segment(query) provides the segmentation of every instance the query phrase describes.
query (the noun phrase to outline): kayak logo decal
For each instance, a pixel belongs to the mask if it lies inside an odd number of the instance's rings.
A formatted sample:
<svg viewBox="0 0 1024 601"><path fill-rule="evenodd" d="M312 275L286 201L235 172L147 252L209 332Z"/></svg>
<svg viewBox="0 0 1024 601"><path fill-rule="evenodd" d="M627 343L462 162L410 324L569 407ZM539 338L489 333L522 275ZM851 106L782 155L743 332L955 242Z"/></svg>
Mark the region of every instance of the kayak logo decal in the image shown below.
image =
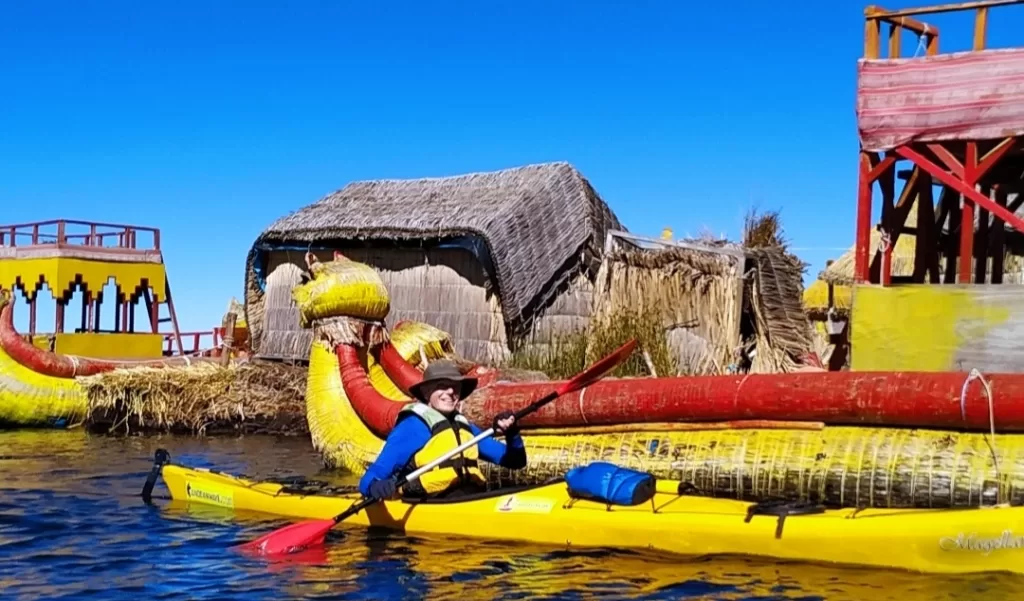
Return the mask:
<svg viewBox="0 0 1024 601"><path fill-rule="evenodd" d="M551 500L542 498L517 497L516 495L511 495L496 504L494 511L504 513L526 513L545 514L550 512L554 504Z"/></svg>
<svg viewBox="0 0 1024 601"><path fill-rule="evenodd" d="M230 508L234 508L233 493L228 489L222 489L218 487L211 487L199 485L190 481L186 481L186 496L199 502Z"/></svg>
<svg viewBox="0 0 1024 601"><path fill-rule="evenodd" d="M1012 530L1006 529L998 537L987 537L979 536L975 533L966 534L961 532L956 537L944 537L939 540L939 547L945 551L970 551L979 552L986 557L995 551L1007 549L1011 550L1024 549L1024 535L1015 535Z"/></svg>

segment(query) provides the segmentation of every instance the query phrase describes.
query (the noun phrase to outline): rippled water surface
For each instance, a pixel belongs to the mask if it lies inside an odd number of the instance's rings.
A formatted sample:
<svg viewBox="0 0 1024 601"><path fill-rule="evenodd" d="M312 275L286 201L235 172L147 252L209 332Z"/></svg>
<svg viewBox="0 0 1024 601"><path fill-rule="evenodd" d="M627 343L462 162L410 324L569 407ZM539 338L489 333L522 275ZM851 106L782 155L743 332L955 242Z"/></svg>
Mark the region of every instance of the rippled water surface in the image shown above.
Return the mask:
<svg viewBox="0 0 1024 601"><path fill-rule="evenodd" d="M1018 599L1024 578L1005 576L944 577L731 559L689 560L628 553L566 551L468 540L424 540L339 527L323 549L283 561L257 561L232 553L226 547L261 534L283 522L212 508L171 509L159 498L149 507L138 496L157 448L167 448L176 462L257 476L304 475L351 485L352 479L320 473L319 459L306 438L269 438L105 437L76 432L0 432L0 598L10 600L37 599L87 599L136 598L141 600L274 599L726 599L731 600L804 599L928 601L932 600ZM154 495L166 497L166 490L159 484Z"/></svg>

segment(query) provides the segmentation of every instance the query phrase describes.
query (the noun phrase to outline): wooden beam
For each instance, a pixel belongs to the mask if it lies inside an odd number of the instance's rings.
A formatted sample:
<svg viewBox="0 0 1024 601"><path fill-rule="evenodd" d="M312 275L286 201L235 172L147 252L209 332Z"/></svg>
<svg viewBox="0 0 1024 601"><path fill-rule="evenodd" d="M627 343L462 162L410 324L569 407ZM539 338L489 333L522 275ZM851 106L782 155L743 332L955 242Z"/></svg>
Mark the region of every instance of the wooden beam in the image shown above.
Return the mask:
<svg viewBox="0 0 1024 601"><path fill-rule="evenodd" d="M963 194L960 239L959 268L958 281L963 284L970 283L971 275L971 261L973 254L975 231L975 202L969 195ZM965 169L964 186L971 190L976 192L974 187L977 182L976 176L977 164L977 142L967 142L964 164Z"/></svg>
<svg viewBox="0 0 1024 601"><path fill-rule="evenodd" d="M888 54L889 58L899 58L901 55L901 40L903 29L899 24L890 24L889 31L889 43Z"/></svg>
<svg viewBox="0 0 1024 601"><path fill-rule="evenodd" d="M973 42L973 50L978 51L983 50L986 45L986 40L988 17L988 7L979 7L976 12L974 33Z"/></svg>
<svg viewBox="0 0 1024 601"><path fill-rule="evenodd" d="M995 284L999 284L1003 283L1005 248L1005 225L1003 221L997 217L994 217L989 239L990 245L988 251L992 257L992 266L991 283ZM994 186L995 203L1002 206L1007 206L1007 195L1002 186Z"/></svg>
<svg viewBox="0 0 1024 601"><path fill-rule="evenodd" d="M865 282L869 280L869 249L870 243L872 192L872 181L869 177L871 167L868 153L861 152L859 162L858 203L856 222L854 273L855 282Z"/></svg>
<svg viewBox="0 0 1024 601"><path fill-rule="evenodd" d="M1024 3L1024 0L976 0L967 2L951 3L889 11L875 5L868 6L865 10L865 16L869 19L881 19L907 17L915 15L937 14L987 8L999 6L1019 4ZM910 28L909 24L904 26Z"/></svg>
<svg viewBox="0 0 1024 601"><path fill-rule="evenodd" d="M989 217L989 212L983 207L978 207L978 222L977 231L974 237L974 252L975 256L974 267L974 279L975 283L980 284L985 283L987 276L988 257Z"/></svg>
<svg viewBox="0 0 1024 601"><path fill-rule="evenodd" d="M880 55L880 33L881 21L866 20L865 24L864 49L864 57L868 59L878 59Z"/></svg>
<svg viewBox="0 0 1024 601"><path fill-rule="evenodd" d="M872 259L870 271L872 280L876 279L883 285L891 285L891 254L903 230L904 225L918 193L917 182L920 169L915 167L908 182L904 185L898 201L892 201L895 195L894 181L889 181L888 177L879 178L879 183L882 190L882 214L881 223L890 240L886 253L880 254L876 252Z"/></svg>
<svg viewBox="0 0 1024 601"><path fill-rule="evenodd" d="M976 180L984 177L1016 144L1016 138L1006 138L998 143L998 144L982 156L976 168L976 172L975 176Z"/></svg>
<svg viewBox="0 0 1024 601"><path fill-rule="evenodd" d="M871 5L865 8L865 15L867 24L873 24L880 25L881 22L898 25L903 28L919 34L924 34L926 33L937 36L939 32L938 28L909 17L909 14L902 11L889 11L878 6Z"/></svg>
<svg viewBox="0 0 1024 601"><path fill-rule="evenodd" d="M913 282L918 283L924 283L926 275L931 283L938 284L940 279L937 248L938 241L937 228L935 223L934 204L931 175L923 172L916 184L918 191L917 197L918 207L918 217L916 231L915 261Z"/></svg>
<svg viewBox="0 0 1024 601"><path fill-rule="evenodd" d="M961 221L960 202L960 194L947 185L944 185L940 198L940 204L943 214L948 216L949 223L948 230L949 234L946 239L946 264L943 276L943 283L955 283L956 277L956 259L959 247L957 240Z"/></svg>
<svg viewBox="0 0 1024 601"><path fill-rule="evenodd" d="M925 145L953 174L962 179L965 179L965 171L963 165L950 150L945 147L943 143L929 143Z"/></svg>
<svg viewBox="0 0 1024 601"><path fill-rule="evenodd" d="M910 160L941 182L980 206L982 206L1005 221L1018 231L1024 233L1024 220L1008 211L1007 207L1000 207L996 203L967 184L963 181L956 178L916 151L908 147L904 146L896 149L899 154Z"/></svg>
<svg viewBox="0 0 1024 601"><path fill-rule="evenodd" d="M872 166L868 174L868 178L872 183L880 178L884 174L894 167L896 156L892 154L888 154L884 159L879 159L877 154L871 153L870 159Z"/></svg>

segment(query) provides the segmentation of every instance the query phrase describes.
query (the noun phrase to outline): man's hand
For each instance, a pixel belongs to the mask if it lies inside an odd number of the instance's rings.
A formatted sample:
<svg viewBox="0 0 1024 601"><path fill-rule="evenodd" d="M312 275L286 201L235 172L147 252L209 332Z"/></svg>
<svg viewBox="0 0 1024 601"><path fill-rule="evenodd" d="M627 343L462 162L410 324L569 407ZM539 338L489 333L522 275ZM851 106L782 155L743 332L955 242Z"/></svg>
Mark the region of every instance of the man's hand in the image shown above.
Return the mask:
<svg viewBox="0 0 1024 601"><path fill-rule="evenodd" d="M513 437L519 433L519 428L515 421L514 411L506 410L496 415L494 421L493 427L496 433L500 434L504 433L506 437Z"/></svg>
<svg viewBox="0 0 1024 601"><path fill-rule="evenodd" d="M394 476L386 479L373 481L369 487L369 497L377 501L385 500L394 497L397 490L397 480Z"/></svg>

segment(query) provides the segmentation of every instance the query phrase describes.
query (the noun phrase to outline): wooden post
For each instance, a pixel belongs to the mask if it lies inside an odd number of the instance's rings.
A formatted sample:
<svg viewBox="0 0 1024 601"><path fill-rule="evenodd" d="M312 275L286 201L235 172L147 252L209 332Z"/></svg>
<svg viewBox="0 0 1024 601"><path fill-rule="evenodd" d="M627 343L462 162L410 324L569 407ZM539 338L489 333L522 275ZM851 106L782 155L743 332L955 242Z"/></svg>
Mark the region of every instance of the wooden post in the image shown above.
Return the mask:
<svg viewBox="0 0 1024 601"><path fill-rule="evenodd" d="M29 332L30 336L34 337L36 333L37 309L36 299L38 298L38 291L28 300L29 308Z"/></svg>
<svg viewBox="0 0 1024 601"><path fill-rule="evenodd" d="M222 321L223 335L223 340L220 360L220 364L224 366L228 365L230 361L232 347L234 343L234 329L237 319L237 315L233 312L227 312Z"/></svg>
<svg viewBox="0 0 1024 601"><path fill-rule="evenodd" d="M83 285L82 291L83 291L81 306L81 315L80 326L79 328L81 332L86 332L88 323L88 311L91 300L91 293L86 290Z"/></svg>
<svg viewBox="0 0 1024 601"><path fill-rule="evenodd" d="M860 158L858 204L856 224L855 281L861 283L868 281L869 277L869 254L871 221L872 189L872 181L869 174L870 170L870 164L867 154L862 152Z"/></svg>
<svg viewBox="0 0 1024 601"><path fill-rule="evenodd" d="M64 325L66 304L62 297L59 297L56 302L55 330L54 335L63 333L64 329Z"/></svg>
<svg viewBox="0 0 1024 601"><path fill-rule="evenodd" d="M990 249L989 253L992 257L992 267L990 280L992 284L1003 284L1003 279L1005 248L1005 234L1004 223L998 216L994 216L989 238ZM1007 207L1007 193L1004 186L994 186L995 200L997 204L1003 207Z"/></svg>

